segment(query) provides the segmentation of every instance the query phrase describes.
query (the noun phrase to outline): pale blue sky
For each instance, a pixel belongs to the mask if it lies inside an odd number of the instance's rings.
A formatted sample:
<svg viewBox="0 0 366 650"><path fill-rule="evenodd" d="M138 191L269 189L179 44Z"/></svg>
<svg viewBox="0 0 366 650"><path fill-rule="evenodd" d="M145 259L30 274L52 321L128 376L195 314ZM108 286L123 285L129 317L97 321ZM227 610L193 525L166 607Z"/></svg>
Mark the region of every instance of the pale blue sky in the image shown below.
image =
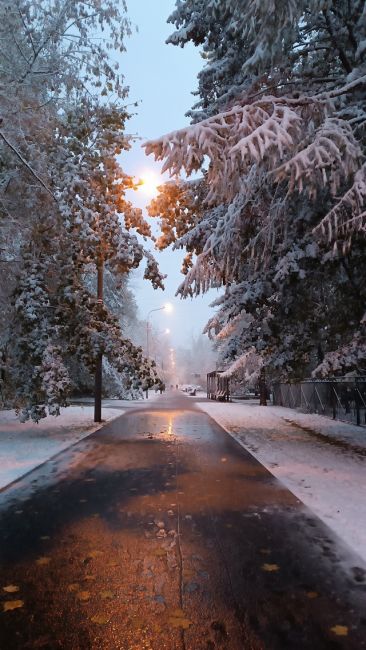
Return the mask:
<svg viewBox="0 0 366 650"><path fill-rule="evenodd" d="M153 138L188 124L185 114L195 101L191 93L197 85L196 76L202 65L198 49L191 46L180 48L165 44L165 40L173 30L173 26L165 22L175 6L175 0L129 0L128 7L129 17L139 30L126 41L127 51L122 57L121 67L130 90L129 101L140 101L139 107L133 110L137 113L128 123L127 131L138 134L144 140ZM191 335L199 335L212 312L207 305L215 298L216 293L183 301L173 296L183 277L179 272L183 255L179 252L165 251L161 253L156 253L162 272L168 274L165 292L153 290L148 282L142 280L142 274L137 274L133 281L133 287L139 307L141 318L145 318L148 311L167 302L173 303L175 311L169 316L159 311L152 315L153 323L159 328L170 327L173 345L188 345ZM123 166L126 172L136 176L141 176L148 170L154 169L158 175L161 167L155 163L152 157L146 158L140 142L136 142L130 152L123 156ZM141 192L128 196L136 205L143 207L151 199Z"/></svg>

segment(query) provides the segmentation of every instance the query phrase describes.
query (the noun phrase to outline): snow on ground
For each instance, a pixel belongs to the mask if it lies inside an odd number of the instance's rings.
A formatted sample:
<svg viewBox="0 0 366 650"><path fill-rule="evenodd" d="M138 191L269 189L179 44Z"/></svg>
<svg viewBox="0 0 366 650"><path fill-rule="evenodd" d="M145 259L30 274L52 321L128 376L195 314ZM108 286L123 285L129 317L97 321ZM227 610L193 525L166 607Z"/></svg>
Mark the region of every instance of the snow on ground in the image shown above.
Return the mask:
<svg viewBox="0 0 366 650"><path fill-rule="evenodd" d="M297 497L321 519L351 548L366 561L366 429L313 414L304 414L288 408L270 406L262 407L253 402L236 403L197 402L198 406L212 417L230 433Z"/></svg>
<svg viewBox="0 0 366 650"><path fill-rule="evenodd" d="M91 399L76 400L79 404L62 409L59 417L48 416L38 423L20 423L14 411L10 410L0 410L0 489L3 488L63 450L69 447L98 429L103 425L93 422L94 410L92 398ZM121 415L128 409L147 406L159 396L150 392L148 400L103 400L102 416L104 421L110 421Z"/></svg>

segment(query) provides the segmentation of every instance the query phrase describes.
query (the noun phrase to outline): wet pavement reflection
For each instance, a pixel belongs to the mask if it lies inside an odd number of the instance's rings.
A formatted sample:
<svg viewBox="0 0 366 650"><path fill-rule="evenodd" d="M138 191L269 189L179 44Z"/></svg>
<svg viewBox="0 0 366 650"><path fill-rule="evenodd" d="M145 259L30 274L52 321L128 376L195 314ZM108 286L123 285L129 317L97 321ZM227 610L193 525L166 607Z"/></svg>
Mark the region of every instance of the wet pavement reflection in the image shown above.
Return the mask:
<svg viewBox="0 0 366 650"><path fill-rule="evenodd" d="M174 393L165 395L146 409L130 411L21 480L0 496L1 538L1 583L0 648L6 650L26 648L122 650L309 649L365 648L365 579L357 558L334 543L327 528L280 483L269 472L206 415L195 408L192 399Z"/></svg>

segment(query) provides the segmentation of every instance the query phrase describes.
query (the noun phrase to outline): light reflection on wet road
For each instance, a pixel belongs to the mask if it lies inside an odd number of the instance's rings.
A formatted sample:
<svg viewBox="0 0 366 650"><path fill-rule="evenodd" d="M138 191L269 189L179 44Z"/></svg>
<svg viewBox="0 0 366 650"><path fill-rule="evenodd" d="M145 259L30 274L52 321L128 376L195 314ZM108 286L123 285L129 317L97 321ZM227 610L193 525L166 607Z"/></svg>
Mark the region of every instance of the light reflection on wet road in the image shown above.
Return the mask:
<svg viewBox="0 0 366 650"><path fill-rule="evenodd" d="M1 496L1 585L3 610L6 602L18 602L18 608L0 614L0 648L6 650L29 648L80 650L176 650L228 650L359 649L365 647L365 582L350 567L343 571L342 552L335 548L327 530L302 504L207 416L197 410L187 397L167 394L147 409L131 411L32 473ZM18 587L17 591L3 591L8 586Z"/></svg>

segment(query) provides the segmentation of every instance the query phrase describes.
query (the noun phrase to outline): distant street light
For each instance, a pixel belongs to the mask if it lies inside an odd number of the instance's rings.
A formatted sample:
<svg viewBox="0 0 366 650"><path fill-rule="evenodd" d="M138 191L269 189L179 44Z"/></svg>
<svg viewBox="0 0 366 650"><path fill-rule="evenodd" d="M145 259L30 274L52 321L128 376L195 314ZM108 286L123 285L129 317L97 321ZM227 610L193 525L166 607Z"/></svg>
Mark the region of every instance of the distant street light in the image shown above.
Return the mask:
<svg viewBox="0 0 366 650"><path fill-rule="evenodd" d="M146 354L148 359L149 357L149 321L150 315L154 312L165 310L167 313L171 313L173 309L173 307L170 303L166 303L166 304L158 308L151 309L148 313L146 319ZM148 398L148 387L146 390L146 398ZM169 331L167 328L166 333L170 333L170 329Z"/></svg>

